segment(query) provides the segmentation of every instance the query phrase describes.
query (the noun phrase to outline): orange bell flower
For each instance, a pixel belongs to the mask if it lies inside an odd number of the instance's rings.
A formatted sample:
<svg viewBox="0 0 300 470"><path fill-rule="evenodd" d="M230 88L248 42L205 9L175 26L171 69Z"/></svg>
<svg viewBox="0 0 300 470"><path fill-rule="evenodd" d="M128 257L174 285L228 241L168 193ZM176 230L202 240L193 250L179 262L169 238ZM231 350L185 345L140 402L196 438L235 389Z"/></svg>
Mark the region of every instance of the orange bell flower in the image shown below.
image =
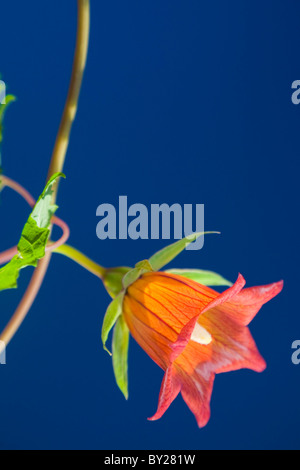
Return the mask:
<svg viewBox="0 0 300 470"><path fill-rule="evenodd" d="M184 400L196 418L199 427L206 426L210 416L210 402L215 374L246 368L262 373L267 365L258 350L247 326L262 306L282 290L283 281L264 286L243 289L246 281L240 274L235 284L221 294L210 288L182 276L163 272L146 272L128 287L125 293L122 306L122 315L133 337L145 351L165 372L160 392L157 412L150 420L155 420L160 418L180 392Z"/></svg>

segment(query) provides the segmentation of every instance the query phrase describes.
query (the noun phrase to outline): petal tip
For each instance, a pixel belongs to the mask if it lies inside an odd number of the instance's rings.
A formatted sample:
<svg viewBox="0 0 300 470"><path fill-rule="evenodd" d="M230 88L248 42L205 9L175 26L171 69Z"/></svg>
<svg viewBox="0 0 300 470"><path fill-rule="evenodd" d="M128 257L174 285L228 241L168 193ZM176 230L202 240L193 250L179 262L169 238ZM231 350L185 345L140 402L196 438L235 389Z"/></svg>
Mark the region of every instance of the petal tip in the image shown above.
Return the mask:
<svg viewBox="0 0 300 470"><path fill-rule="evenodd" d="M151 417L148 417L147 420L150 421L155 421L159 419L160 419L161 416L157 416L157 413L154 413L156 414Z"/></svg>
<svg viewBox="0 0 300 470"><path fill-rule="evenodd" d="M277 287L278 295L281 292L284 286L284 280L281 280L279 281L275 283L274 282L276 289Z"/></svg>
<svg viewBox="0 0 300 470"><path fill-rule="evenodd" d="M257 369L257 372L260 373L264 372L266 370L267 366L267 365L266 361L262 358L261 357L261 362Z"/></svg>
<svg viewBox="0 0 300 470"><path fill-rule="evenodd" d="M202 412L195 416L199 430L205 427L208 423L210 419L211 415L211 412L210 407L200 410Z"/></svg>
<svg viewBox="0 0 300 470"><path fill-rule="evenodd" d="M238 275L237 280L235 284L238 286L241 286L241 284L243 288L244 287L246 283L246 281L244 277L241 273L238 273Z"/></svg>

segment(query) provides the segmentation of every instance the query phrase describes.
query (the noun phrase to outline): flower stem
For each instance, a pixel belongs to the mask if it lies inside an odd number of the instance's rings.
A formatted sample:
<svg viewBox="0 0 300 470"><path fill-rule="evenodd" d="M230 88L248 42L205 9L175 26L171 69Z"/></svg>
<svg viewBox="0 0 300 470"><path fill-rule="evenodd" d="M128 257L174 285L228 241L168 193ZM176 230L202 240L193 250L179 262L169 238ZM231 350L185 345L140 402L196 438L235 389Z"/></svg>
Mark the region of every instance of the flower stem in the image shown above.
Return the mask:
<svg viewBox="0 0 300 470"><path fill-rule="evenodd" d="M104 274L105 276L106 269L95 262L82 253L78 250L67 244L63 244L52 251L66 256L74 261L87 270L101 279L103 279Z"/></svg>
<svg viewBox="0 0 300 470"><path fill-rule="evenodd" d="M89 38L90 16L90 0L77 0L78 10L77 38L71 78L68 95L57 136L49 168L48 175L52 176L53 173L62 171L69 141L72 124L75 118L81 85L86 62ZM51 253L47 252L34 271L32 278L22 299L14 314L2 333L0 337L0 354L4 344L7 345L14 335L23 321L31 307L39 291L48 268L51 257ZM57 185L55 185L53 198L55 202L57 194Z"/></svg>
<svg viewBox="0 0 300 470"><path fill-rule="evenodd" d="M68 94L65 105L51 160L48 172L48 180L54 173L62 171L70 137L71 128L76 115L80 90L87 58L89 38L90 20L90 0L78 0L78 16L77 37L72 74Z"/></svg>

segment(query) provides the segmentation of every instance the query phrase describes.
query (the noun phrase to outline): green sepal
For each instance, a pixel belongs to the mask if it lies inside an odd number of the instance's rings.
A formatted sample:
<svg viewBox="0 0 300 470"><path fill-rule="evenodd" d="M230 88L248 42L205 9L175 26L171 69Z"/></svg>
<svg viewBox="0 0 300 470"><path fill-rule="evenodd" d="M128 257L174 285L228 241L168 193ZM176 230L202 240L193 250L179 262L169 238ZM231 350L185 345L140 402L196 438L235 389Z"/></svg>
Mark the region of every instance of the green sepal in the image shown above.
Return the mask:
<svg viewBox="0 0 300 470"><path fill-rule="evenodd" d="M154 271L159 271L163 267L169 263L183 251L190 243L194 242L197 238L206 234L217 234L220 232L197 232L199 233L194 233L164 248L153 255L149 260L150 263Z"/></svg>
<svg viewBox="0 0 300 470"><path fill-rule="evenodd" d="M111 330L122 313L122 303L123 305L124 292L122 291L118 296L114 298L107 308L105 316L103 322L101 336L103 347L111 356L113 354L107 349L106 344L109 334Z"/></svg>
<svg viewBox="0 0 300 470"><path fill-rule="evenodd" d="M129 335L129 330L123 316L120 316L117 321L114 328L113 335L112 348L112 352L113 368L116 381L118 386L122 392L125 398L128 399L128 359Z"/></svg>
<svg viewBox="0 0 300 470"><path fill-rule="evenodd" d="M142 270L139 268L133 268L124 276L122 282L124 290L125 289L126 289L138 279L142 274Z"/></svg>
<svg viewBox="0 0 300 470"><path fill-rule="evenodd" d="M136 268L146 271L153 271L153 268L149 260L143 260L139 262L135 265L135 269Z"/></svg>
<svg viewBox="0 0 300 470"><path fill-rule="evenodd" d="M122 267L110 268L106 269L103 278L103 282L106 289L111 297L114 298L123 290L125 289L136 280L144 273L153 270L148 260L143 260L136 264L135 268L126 267Z"/></svg>
<svg viewBox="0 0 300 470"><path fill-rule="evenodd" d="M0 291L12 288L16 288L20 270L28 266L32 266L36 267L38 260L45 256L45 250L50 233L49 227L51 222L51 218L57 209L56 205L51 204L52 194L52 187L58 177L65 176L61 173L56 173L48 182L43 192L39 198L24 227L17 247L18 253L14 256L10 262L0 269Z"/></svg>
<svg viewBox="0 0 300 470"><path fill-rule="evenodd" d="M107 268L103 276L103 282L106 289L111 297L114 298L123 290L123 287L122 280L125 274L129 272L132 268L128 267L118 267L114 268Z"/></svg>
<svg viewBox="0 0 300 470"><path fill-rule="evenodd" d="M191 269L171 269L165 271L168 273L182 276L195 281L203 285L208 286L232 286L233 284L229 281L220 275L214 272L205 270Z"/></svg>
<svg viewBox="0 0 300 470"><path fill-rule="evenodd" d="M136 266L127 273L125 275L122 282L123 284L123 288L126 289L132 284L140 277L144 274L144 273L153 271L153 268L149 260L144 260L137 263Z"/></svg>

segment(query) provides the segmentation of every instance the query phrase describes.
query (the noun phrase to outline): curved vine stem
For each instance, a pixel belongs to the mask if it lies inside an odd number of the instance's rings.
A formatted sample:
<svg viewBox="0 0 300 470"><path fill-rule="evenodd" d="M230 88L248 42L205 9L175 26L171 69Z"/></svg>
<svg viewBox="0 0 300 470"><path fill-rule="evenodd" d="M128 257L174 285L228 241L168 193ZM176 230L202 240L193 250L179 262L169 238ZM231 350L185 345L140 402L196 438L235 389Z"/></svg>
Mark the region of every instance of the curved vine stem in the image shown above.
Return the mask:
<svg viewBox="0 0 300 470"><path fill-rule="evenodd" d="M71 128L76 114L78 101L87 55L89 38L90 18L90 0L77 0L78 10L77 37L71 79L67 98L51 159L47 179L52 176L53 173L62 171L70 137ZM14 314L0 336L0 353L1 351L1 345L7 345L14 335L23 321L31 307L39 291L48 268L51 257L51 253L47 252L45 256L39 263L33 274L31 280L23 297ZM57 185L55 185L53 199L56 200L57 192Z"/></svg>
<svg viewBox="0 0 300 470"><path fill-rule="evenodd" d="M74 261L81 266L102 280L107 270L103 267L82 253L78 250L71 246L66 244L61 244L53 249L51 250L54 252L66 256L70 259Z"/></svg>

